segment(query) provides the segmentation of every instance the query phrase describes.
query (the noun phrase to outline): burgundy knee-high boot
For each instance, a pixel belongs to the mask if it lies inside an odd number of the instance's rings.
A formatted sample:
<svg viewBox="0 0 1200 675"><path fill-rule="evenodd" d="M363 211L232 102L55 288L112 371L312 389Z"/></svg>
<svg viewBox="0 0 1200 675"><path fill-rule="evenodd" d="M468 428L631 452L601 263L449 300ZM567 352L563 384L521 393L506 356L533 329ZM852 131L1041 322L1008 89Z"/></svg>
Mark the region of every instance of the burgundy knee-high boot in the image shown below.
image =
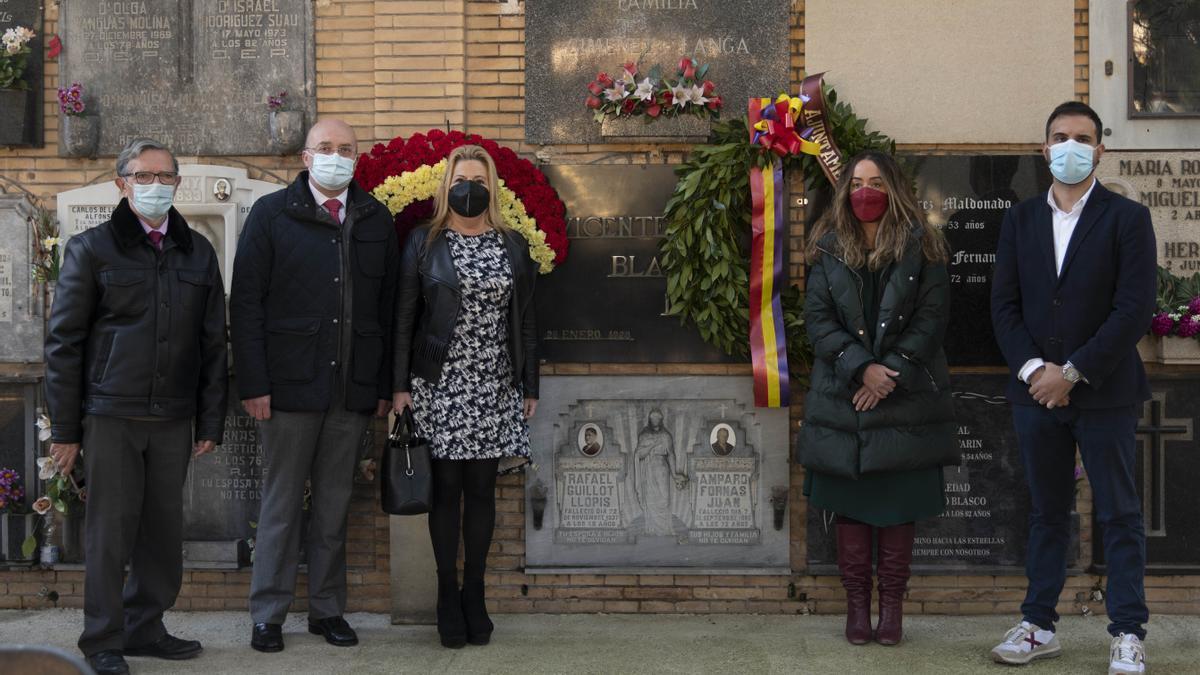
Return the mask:
<svg viewBox="0 0 1200 675"><path fill-rule="evenodd" d="M903 602L910 576L915 530L914 522L877 529L878 555L877 569L879 604L879 621L876 632L876 641L882 645L896 645L902 640Z"/></svg>
<svg viewBox="0 0 1200 675"><path fill-rule="evenodd" d="M836 527L836 537L839 569L847 600L847 610L845 632L846 639L852 644L861 645L868 643L872 637L870 613L871 609L872 571L871 566L872 544L872 527L864 523L854 523L844 524L839 522Z"/></svg>

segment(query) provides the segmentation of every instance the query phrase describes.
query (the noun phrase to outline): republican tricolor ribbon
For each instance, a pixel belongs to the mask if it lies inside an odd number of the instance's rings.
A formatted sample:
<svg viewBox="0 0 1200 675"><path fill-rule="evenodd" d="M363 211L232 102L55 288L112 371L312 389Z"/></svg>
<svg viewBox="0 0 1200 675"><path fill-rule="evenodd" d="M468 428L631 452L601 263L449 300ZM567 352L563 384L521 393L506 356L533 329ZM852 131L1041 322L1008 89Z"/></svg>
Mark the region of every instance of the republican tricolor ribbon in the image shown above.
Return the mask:
<svg viewBox="0 0 1200 675"><path fill-rule="evenodd" d="M752 202L752 237L750 279L750 336L754 383L755 405L759 407L787 407L790 403L790 393L786 334L780 293L787 283L784 268L786 245L785 237L787 221L784 200L783 157L806 154L817 156L828 174L824 156L833 143L826 132L825 108L820 86L820 74L804 79L801 96L793 98L784 93L774 100L767 98L750 98L748 110L750 142L773 154L767 169L758 162L751 168L750 179ZM810 79L816 82L816 96L811 93ZM811 102L817 113L805 107Z"/></svg>

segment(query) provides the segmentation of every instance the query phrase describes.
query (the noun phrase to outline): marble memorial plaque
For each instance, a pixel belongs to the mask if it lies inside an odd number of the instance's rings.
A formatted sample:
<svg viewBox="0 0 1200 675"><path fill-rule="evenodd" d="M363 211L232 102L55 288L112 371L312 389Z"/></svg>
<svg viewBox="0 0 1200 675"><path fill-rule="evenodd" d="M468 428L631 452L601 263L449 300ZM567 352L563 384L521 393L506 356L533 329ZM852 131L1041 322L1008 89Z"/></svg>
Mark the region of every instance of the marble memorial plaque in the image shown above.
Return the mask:
<svg viewBox="0 0 1200 675"><path fill-rule="evenodd" d="M914 547L913 566L916 572L962 572L982 574L1023 574L1030 507L1029 494L1011 415L1011 406L1003 396L1007 375L953 375L951 379L958 422L958 440L962 456L962 465L944 468L945 510L939 517L918 522ZM836 543L834 537L834 514L811 507L808 512L808 571L815 574L836 574ZM1073 515L1073 544L1068 556L1068 566L1075 569L1078 556L1078 515Z"/></svg>
<svg viewBox="0 0 1200 675"><path fill-rule="evenodd" d="M31 49L26 61L27 65L23 80L28 86L29 95L26 99L26 109L21 111L1 110L4 115L24 115L27 123L33 124L33 142L28 146L41 148L44 144L44 125L43 102L46 38L44 34L43 11L45 0L0 0L0 34L17 27L24 27L34 31L35 37L26 45Z"/></svg>
<svg viewBox="0 0 1200 675"><path fill-rule="evenodd" d="M261 445L255 420L244 411L238 401L230 400L222 444L213 452L192 460L184 489L184 539L190 541L225 541L254 538L255 528L251 525L258 520L265 472Z"/></svg>
<svg viewBox="0 0 1200 675"><path fill-rule="evenodd" d="M0 363L34 363L41 362L44 348L44 298L42 286L34 283L31 265L33 248L32 229L28 219L32 213L32 207L23 196L0 195Z"/></svg>
<svg viewBox="0 0 1200 675"><path fill-rule="evenodd" d="M310 123L315 120L315 57L311 0L103 0L95 2L65 2L61 6L60 31L67 46L63 53L61 82L83 82L89 110L101 118L100 155L116 155L130 139L146 135L163 143L180 155L260 155L273 153L266 96L286 90L290 109L303 112Z"/></svg>
<svg viewBox="0 0 1200 675"><path fill-rule="evenodd" d="M181 183L176 193L174 206L184 217L192 229L210 241L216 251L227 293L239 234L254 202L261 197L281 189L284 185L248 178L246 170L225 166L182 164L180 168ZM120 198L115 183L110 182L64 191L58 195L57 208L62 235L65 240L78 233L107 221Z"/></svg>
<svg viewBox="0 0 1200 675"><path fill-rule="evenodd" d="M536 470L527 475L526 559L529 570L577 569L622 570L672 569L675 573L786 571L789 565L787 505L789 443L787 410L755 408L750 377L556 377L543 377L541 404L530 428Z"/></svg>
<svg viewBox="0 0 1200 675"><path fill-rule="evenodd" d="M1197 421L1200 417L1200 400L1195 396L1200 383L1195 376L1173 375L1156 375L1151 379L1152 399L1142 405L1137 430L1136 466L1137 486L1141 498L1146 541L1147 573L1168 575L1200 573L1200 530L1195 526L1200 520L1200 500L1196 499L1196 484L1200 476L1200 447L1197 443ZM1101 569L1105 564L1102 529L1096 522L1093 536L1094 560Z"/></svg>
<svg viewBox="0 0 1200 675"><path fill-rule="evenodd" d="M1110 151L1100 160L1096 175L1106 188L1140 203L1149 208L1156 236L1158 264L1178 275L1189 277L1200 271L1200 151L1171 152L1144 152Z"/></svg>
<svg viewBox="0 0 1200 675"><path fill-rule="evenodd" d="M526 0L525 7L526 139L533 144L576 144L604 142L600 127L584 104L587 86L600 71L619 75L623 62L634 61L647 68L659 63L665 75L672 76L680 59L686 56L711 65L708 75L725 104L724 116L743 116L749 97L774 96L788 88L790 69L790 46L788 20L792 4L786 0L602 0ZM625 140L609 138L608 142Z"/></svg>
<svg viewBox="0 0 1200 675"><path fill-rule="evenodd" d="M599 166L555 165L543 169L567 207L567 232L571 248L569 261L540 282L536 300L538 306L539 358L551 362L713 362L733 360L718 349L704 342L694 327L681 324L677 317L666 316L666 281L657 261L665 227L662 214L677 182L673 166Z"/></svg>

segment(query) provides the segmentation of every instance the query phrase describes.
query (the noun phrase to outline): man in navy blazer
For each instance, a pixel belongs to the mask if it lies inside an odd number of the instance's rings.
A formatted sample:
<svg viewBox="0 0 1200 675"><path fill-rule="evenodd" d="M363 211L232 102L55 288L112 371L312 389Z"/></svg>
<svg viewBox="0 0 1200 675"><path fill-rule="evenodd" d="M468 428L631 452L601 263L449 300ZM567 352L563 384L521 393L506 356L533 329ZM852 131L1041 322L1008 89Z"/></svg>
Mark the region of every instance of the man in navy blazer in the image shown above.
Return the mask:
<svg viewBox="0 0 1200 675"><path fill-rule="evenodd" d="M1007 390L1032 500L1026 568L1028 591L1022 607L1023 619L992 652L994 660L1015 665L1058 654L1060 647L1055 637L1056 605L1065 582L1070 513L1074 500L1074 460L1077 445L1093 490L1096 517L1102 528L1109 577L1106 598L1111 633L1110 673L1144 673L1144 626L1149 617L1144 594L1145 542L1141 504L1135 485L1135 429L1142 403L1150 397L1149 384L1135 345L1148 330L1156 299L1156 245L1148 208L1105 189L1093 174L1104 151L1101 120L1087 104L1069 101L1056 108L1047 121L1044 152L1054 178L1051 190L1007 210L996 253L991 312L996 338L1013 375Z"/></svg>

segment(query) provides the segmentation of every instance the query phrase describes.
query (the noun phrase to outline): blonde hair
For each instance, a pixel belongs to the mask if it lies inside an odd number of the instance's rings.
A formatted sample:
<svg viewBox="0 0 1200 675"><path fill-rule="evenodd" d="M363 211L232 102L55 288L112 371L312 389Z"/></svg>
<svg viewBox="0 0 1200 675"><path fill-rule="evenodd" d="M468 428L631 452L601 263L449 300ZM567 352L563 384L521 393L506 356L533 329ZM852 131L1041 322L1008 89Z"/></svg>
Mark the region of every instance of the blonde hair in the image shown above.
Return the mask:
<svg viewBox="0 0 1200 675"><path fill-rule="evenodd" d="M924 212L917 203L910 183L893 157L881 152L868 150L852 158L845 167L836 185L832 202L807 238L806 255L811 264L820 256L819 240L830 231L836 236L835 254L842 258L849 267L857 269L865 264L872 270L878 270L902 259L918 223L923 232L920 243L924 257L931 262L947 262L950 249L941 232L927 222ZM888 207L880 222L873 251L866 241L864 231L850 204L851 182L855 168L861 161L870 161L878 167L888 198Z"/></svg>
<svg viewBox="0 0 1200 675"><path fill-rule="evenodd" d="M485 223L490 227L497 230L507 230L499 205L500 186L497 169L493 160L483 147L476 145L464 145L454 150L448 157L445 173L434 197L434 212L430 222L427 240L431 240L447 227L451 212L448 203L448 194L452 186L456 168L459 162L472 160L482 162L486 168L486 184L489 194L489 204L484 216Z"/></svg>

